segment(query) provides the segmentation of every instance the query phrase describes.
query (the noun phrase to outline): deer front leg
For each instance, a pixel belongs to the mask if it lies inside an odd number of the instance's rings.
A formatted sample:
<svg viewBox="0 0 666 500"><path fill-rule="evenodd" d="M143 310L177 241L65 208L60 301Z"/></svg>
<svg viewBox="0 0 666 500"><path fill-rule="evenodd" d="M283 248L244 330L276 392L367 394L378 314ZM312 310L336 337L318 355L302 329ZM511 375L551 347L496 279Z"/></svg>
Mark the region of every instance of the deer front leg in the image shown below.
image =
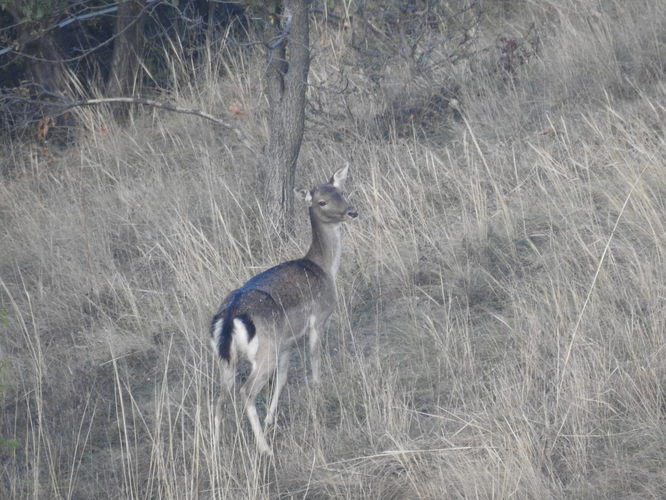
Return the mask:
<svg viewBox="0 0 666 500"><path fill-rule="evenodd" d="M319 330L313 319L310 323L310 328L308 337L309 343L312 378L314 384L317 385L320 383L320 366L321 356L319 348Z"/></svg>

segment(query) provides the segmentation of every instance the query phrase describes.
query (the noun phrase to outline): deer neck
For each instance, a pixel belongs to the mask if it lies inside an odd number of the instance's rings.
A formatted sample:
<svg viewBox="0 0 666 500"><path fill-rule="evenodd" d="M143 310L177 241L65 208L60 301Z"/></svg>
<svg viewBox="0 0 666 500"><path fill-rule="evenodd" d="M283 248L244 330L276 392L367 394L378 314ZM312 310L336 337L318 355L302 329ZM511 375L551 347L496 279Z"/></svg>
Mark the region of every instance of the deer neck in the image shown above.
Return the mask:
<svg viewBox="0 0 666 500"><path fill-rule="evenodd" d="M310 215L312 231L312 242L309 250L305 257L315 263L331 276L334 281L339 267L341 251L341 246L340 223L325 224L314 217L311 210Z"/></svg>

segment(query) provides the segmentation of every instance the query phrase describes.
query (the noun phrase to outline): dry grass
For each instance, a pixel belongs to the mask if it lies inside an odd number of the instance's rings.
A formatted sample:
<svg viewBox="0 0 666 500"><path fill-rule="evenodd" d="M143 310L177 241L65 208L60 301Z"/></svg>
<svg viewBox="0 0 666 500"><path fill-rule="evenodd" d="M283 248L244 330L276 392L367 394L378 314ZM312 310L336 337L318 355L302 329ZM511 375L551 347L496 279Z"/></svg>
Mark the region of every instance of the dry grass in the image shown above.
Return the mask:
<svg viewBox="0 0 666 500"><path fill-rule="evenodd" d="M262 217L253 187L258 157L221 131L190 116L140 112L126 128L106 128L104 110L86 111L87 134L77 146L51 156L12 144L5 149L0 197L0 384L0 438L19 440L15 455L0 449L0 498L663 498L666 494L666 436L664 429L666 370L666 175L665 170L666 16L658 1L604 3L606 12L595 11L596 2L570 1L541 8L526 2L524 14L508 12L507 27L480 26L477 56L425 78L389 61L385 71L410 97L429 89L434 96L442 81L456 83L462 119L446 108L438 118L387 129L382 117L395 105L395 91L374 91L368 76L355 65L343 31L315 25L311 99L322 107L310 112L300 171L304 185L322 181L344 161L351 161L350 199L362 216L345 228L343 261L338 281L340 304L324 341L323 386L315 393L308 384L306 355L299 351L270 436L277 457L271 463L257 457L246 420L228 403L221 441L213 444L211 404L218 390L216 362L208 347L207 324L221 297L256 272L305 251L309 236L304 213L295 238L276 242L257 233ZM174 77L173 100L222 114L231 103L246 111L235 122L259 148L266 138L261 59L249 53L206 58L196 83ZM494 44L499 31L518 40L532 21L540 28L539 49L510 76L500 71L502 53ZM341 67L351 78L343 93L337 83ZM174 76L187 62L173 51Z"/></svg>

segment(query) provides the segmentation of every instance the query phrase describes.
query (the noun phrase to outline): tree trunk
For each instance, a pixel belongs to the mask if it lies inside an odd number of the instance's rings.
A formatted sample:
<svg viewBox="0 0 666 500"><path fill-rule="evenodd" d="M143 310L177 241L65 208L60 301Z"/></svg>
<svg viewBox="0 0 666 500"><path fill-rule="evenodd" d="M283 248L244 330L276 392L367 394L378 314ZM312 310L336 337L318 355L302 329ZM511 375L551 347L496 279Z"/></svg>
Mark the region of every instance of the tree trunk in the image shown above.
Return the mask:
<svg viewBox="0 0 666 500"><path fill-rule="evenodd" d="M52 19L48 17L31 22L26 22L26 16L22 2L15 1L6 3L3 7L10 15L18 27L18 35L17 39L20 50L27 58L27 74L31 82L37 86L36 92L46 92L56 94L65 94L67 89L67 69L62 56L62 52L58 44L52 29Z"/></svg>
<svg viewBox="0 0 666 500"><path fill-rule="evenodd" d="M310 58L309 49L308 0L282 0L281 10L277 12L273 23L268 23L267 52L268 62L266 86L270 109L269 114L269 124L270 136L259 178L263 186L263 200L266 205L267 222L280 230L291 225L293 217L293 194L296 166L304 131L305 97Z"/></svg>
<svg viewBox="0 0 666 500"><path fill-rule="evenodd" d="M45 32L41 37L25 45L24 51L29 57L27 66L29 75L33 82L39 86L40 90L58 94L67 94L67 72L65 63L63 62L62 53L58 46L54 36L49 32Z"/></svg>
<svg viewBox="0 0 666 500"><path fill-rule="evenodd" d="M119 5L117 14L111 66L107 81L107 95L111 97L128 97L134 95L139 78L140 60L142 52L144 39L143 34L143 8L144 2L140 0L127 0ZM124 109L123 114L128 110Z"/></svg>
<svg viewBox="0 0 666 500"><path fill-rule="evenodd" d="M55 140L65 143L69 140L73 119L58 116L58 112L64 101L68 101L71 95L69 71L54 29L52 17L48 16L31 20L26 13L26 3L16 0L4 4L2 8L11 16L16 30L16 39L12 44L25 59L25 71L21 76L20 90L16 89L20 94L21 101L27 96L23 93L27 88L30 100L17 106L9 105L7 116L2 118L2 128L8 127L15 133L35 134L39 141ZM32 125L34 121L38 123L36 127Z"/></svg>

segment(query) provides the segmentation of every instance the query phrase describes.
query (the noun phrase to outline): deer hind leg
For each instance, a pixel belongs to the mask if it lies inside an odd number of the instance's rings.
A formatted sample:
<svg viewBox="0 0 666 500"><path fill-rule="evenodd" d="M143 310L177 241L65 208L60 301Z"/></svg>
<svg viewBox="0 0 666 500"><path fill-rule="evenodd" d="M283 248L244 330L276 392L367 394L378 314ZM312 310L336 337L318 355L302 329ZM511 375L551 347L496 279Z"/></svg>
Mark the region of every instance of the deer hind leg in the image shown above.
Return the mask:
<svg viewBox="0 0 666 500"><path fill-rule="evenodd" d="M219 365L223 391L220 395L218 395L215 407L215 413L214 422L215 426L214 431L214 436L216 443L219 439L220 435L220 429L222 417L222 407L224 398L233 399L233 392L235 380L235 368L236 362L235 355L233 355L229 361L221 359Z"/></svg>
<svg viewBox="0 0 666 500"><path fill-rule="evenodd" d="M252 429L258 449L263 454L272 455L272 452L265 438L262 427L259 420L256 407L256 397L266 384L275 367L275 354L264 350L267 354L257 361L253 362L252 366L252 370L248 378L241 388L240 391L246 413Z"/></svg>
<svg viewBox="0 0 666 500"><path fill-rule="evenodd" d="M215 427L216 435L219 436L219 431L222 415L222 406L224 398L233 399L233 393L235 378L235 360L229 360L231 361L220 360L220 368L223 391L217 398L215 418Z"/></svg>
<svg viewBox="0 0 666 500"><path fill-rule="evenodd" d="M277 371L276 375L274 392L271 401L270 406L264 421L265 425L273 425L275 414L277 407L280 394L286 383L289 366L289 359L290 355L288 350L286 350L279 354Z"/></svg>

